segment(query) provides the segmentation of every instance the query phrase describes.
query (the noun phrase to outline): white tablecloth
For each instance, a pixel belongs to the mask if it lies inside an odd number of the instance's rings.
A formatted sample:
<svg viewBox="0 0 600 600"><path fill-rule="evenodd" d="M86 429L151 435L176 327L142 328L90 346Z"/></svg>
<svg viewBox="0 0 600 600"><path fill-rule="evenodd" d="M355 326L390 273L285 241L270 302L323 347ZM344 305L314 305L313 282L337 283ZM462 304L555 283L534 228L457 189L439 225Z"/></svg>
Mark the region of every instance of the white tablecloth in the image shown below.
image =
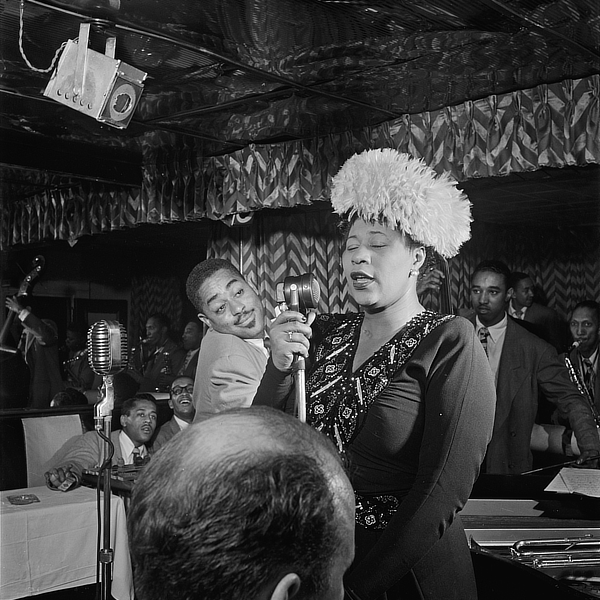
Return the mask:
<svg viewBox="0 0 600 600"><path fill-rule="evenodd" d="M97 514L96 489L80 488L66 492L52 491L45 487L1 491L0 502L0 600L10 600L71 587L93 584L96 580L97 550ZM131 563L129 554L124 504L122 498L112 495L111 500L111 546L114 551L112 594L117 600L133 600L133 589ZM12 505L6 497L33 493L41 501L26 505ZM103 500L101 500L99 513L103 516Z"/></svg>

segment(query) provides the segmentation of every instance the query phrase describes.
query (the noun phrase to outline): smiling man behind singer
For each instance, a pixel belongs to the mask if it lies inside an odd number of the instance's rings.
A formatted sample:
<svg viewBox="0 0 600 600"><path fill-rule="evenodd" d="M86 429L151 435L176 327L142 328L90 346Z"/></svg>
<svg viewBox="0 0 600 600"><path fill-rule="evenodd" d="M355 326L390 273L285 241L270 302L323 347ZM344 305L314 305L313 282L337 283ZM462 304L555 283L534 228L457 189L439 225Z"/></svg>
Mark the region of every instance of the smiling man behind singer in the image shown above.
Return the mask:
<svg viewBox="0 0 600 600"><path fill-rule="evenodd" d="M221 259L207 259L194 267L187 279L186 289L188 298L199 312L198 317L209 329L201 344L194 386L194 405L196 409L196 421L229 408L250 406L266 366L268 355L263 339L265 332L264 308L260 299L238 270L228 261Z"/></svg>

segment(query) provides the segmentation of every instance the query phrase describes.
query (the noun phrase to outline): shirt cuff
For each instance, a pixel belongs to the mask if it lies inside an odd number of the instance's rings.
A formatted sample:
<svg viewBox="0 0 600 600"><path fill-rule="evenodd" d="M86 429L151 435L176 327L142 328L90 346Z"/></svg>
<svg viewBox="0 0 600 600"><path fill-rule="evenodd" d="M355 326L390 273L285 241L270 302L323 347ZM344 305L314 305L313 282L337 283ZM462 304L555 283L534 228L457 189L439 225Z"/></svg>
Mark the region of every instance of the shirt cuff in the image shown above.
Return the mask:
<svg viewBox="0 0 600 600"><path fill-rule="evenodd" d="M27 309L22 309L18 314L18 316L19 320L23 322L27 317L30 313L31 312Z"/></svg>

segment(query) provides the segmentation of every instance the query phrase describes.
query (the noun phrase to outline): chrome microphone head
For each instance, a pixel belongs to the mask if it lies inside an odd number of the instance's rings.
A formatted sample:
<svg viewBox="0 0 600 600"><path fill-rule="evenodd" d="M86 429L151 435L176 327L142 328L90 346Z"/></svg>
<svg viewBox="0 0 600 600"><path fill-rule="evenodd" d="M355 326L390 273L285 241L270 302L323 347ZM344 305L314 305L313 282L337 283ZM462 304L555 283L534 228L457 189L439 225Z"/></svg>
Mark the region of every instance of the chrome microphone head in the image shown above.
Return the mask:
<svg viewBox="0 0 600 600"><path fill-rule="evenodd" d="M286 304L293 310L303 311L313 308L317 308L320 297L320 289L315 277L311 274L307 273L299 276L290 276L285 278L283 285L283 291Z"/></svg>
<svg viewBox="0 0 600 600"><path fill-rule="evenodd" d="M114 321L107 321L103 320L95 323L89 328L87 337L88 359L90 365L92 369L96 374L104 376L114 374L119 372L126 367L128 350L126 332L124 326Z"/></svg>

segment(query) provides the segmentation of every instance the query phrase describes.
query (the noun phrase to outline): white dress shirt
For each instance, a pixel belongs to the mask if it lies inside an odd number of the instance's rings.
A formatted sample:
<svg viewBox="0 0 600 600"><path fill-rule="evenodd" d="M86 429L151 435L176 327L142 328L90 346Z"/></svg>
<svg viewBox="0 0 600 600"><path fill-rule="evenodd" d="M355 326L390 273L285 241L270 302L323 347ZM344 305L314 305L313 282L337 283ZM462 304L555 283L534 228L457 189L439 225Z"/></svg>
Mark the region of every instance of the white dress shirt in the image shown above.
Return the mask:
<svg viewBox="0 0 600 600"><path fill-rule="evenodd" d="M265 345L264 339L260 338L255 338L257 339L245 339L244 341L253 345L259 348L264 352L267 357L267 359L270 355L268 350Z"/></svg>
<svg viewBox="0 0 600 600"><path fill-rule="evenodd" d="M508 312L510 316L514 318L519 320L523 320L528 307L526 306L525 306L521 309L519 313L514 309L512 301L512 299L509 303L508 308Z"/></svg>
<svg viewBox="0 0 600 600"><path fill-rule="evenodd" d="M121 449L121 453L123 458L124 464L127 465L134 464L134 455L133 451L135 447L134 443L125 432L121 430L119 437L119 441ZM144 444L138 447L140 452L139 453L140 457L143 458L148 454L148 452Z"/></svg>

